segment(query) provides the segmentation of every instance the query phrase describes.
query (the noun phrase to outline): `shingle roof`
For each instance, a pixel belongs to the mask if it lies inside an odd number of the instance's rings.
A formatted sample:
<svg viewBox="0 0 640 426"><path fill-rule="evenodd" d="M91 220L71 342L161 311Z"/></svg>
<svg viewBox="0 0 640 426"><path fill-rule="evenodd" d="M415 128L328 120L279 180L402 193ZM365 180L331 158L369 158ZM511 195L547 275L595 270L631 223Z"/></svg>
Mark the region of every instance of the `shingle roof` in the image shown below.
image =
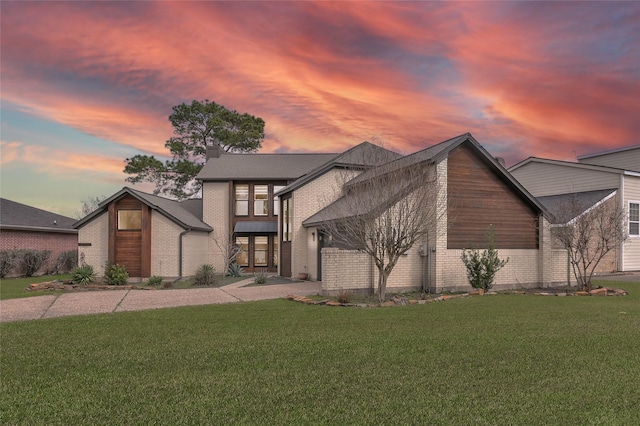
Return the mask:
<svg viewBox="0 0 640 426"><path fill-rule="evenodd" d="M202 200L198 199L186 200L182 202L168 199L156 195L145 193L125 186L122 190L100 203L99 208L73 225L75 228L79 228L100 214L107 210L109 204L125 194L130 194L153 209L158 211L177 224L185 229L189 229L205 231L212 231L212 228L201 220L202 214Z"/></svg>
<svg viewBox="0 0 640 426"><path fill-rule="evenodd" d="M73 227L75 219L23 204L6 199L0 197L0 228L7 229L41 231L67 233L78 233Z"/></svg>
<svg viewBox="0 0 640 426"><path fill-rule="evenodd" d="M227 180L256 179L273 180L280 179L285 180L296 179L337 156L335 153L325 154L314 153L296 154L224 154L217 158L210 158L195 179L204 181L217 180Z"/></svg>
<svg viewBox="0 0 640 426"><path fill-rule="evenodd" d="M570 193L548 196L538 197L538 200L553 216L550 221L554 224L566 223L582 214L587 210L616 192L616 189L600 190Z"/></svg>

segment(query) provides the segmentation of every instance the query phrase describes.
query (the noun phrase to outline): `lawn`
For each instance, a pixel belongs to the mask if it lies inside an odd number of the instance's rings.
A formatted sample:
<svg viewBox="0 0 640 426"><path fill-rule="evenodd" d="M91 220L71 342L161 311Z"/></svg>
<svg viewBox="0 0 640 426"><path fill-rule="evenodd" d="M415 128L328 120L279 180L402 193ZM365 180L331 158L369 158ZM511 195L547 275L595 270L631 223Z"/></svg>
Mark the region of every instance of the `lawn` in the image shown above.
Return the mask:
<svg viewBox="0 0 640 426"><path fill-rule="evenodd" d="M45 295L54 293L52 292L26 292L25 289L30 284L56 280L63 280L70 279L72 275L68 274L69 275L53 275L23 278L0 279L0 300Z"/></svg>
<svg viewBox="0 0 640 426"><path fill-rule="evenodd" d="M2 340L0 418L1 424L447 424L640 424L640 283L606 283L629 290L626 297L555 297L504 295L465 298L423 305L383 308L336 308L306 305L282 300L99 315L0 324Z"/></svg>

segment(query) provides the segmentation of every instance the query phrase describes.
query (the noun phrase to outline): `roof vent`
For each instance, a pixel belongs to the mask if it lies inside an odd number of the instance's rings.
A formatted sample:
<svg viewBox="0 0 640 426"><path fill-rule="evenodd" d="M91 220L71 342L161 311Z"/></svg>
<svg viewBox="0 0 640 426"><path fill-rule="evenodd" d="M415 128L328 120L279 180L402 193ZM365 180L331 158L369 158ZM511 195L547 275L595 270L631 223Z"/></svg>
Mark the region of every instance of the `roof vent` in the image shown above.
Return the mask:
<svg viewBox="0 0 640 426"><path fill-rule="evenodd" d="M495 157L495 159L498 163L504 167L505 167L505 159L502 157Z"/></svg>

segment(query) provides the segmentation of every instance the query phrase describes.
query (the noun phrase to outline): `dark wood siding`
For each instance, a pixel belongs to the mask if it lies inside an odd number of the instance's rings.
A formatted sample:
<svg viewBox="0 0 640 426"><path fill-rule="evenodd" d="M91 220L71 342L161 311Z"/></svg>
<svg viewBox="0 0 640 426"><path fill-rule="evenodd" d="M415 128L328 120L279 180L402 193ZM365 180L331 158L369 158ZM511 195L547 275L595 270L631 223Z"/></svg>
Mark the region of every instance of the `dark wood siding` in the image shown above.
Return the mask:
<svg viewBox="0 0 640 426"><path fill-rule="evenodd" d="M291 257L292 251L292 246L291 242L280 242L280 275L286 277L292 277L291 269L291 265L292 261Z"/></svg>
<svg viewBox="0 0 640 426"><path fill-rule="evenodd" d="M448 176L447 180L448 202L448 249L455 249L478 247L486 247L488 230L492 225L496 238L496 248L511 249L536 249L538 244L537 213L520 195L515 188L511 187L492 167L469 147L463 144L448 154Z"/></svg>
<svg viewBox="0 0 640 426"><path fill-rule="evenodd" d="M151 257L151 215L149 207L142 203L134 197L127 195L118 200L114 201L109 207L109 262L124 265L130 277L146 277L150 276ZM142 219L140 230L118 230L117 213L120 209L131 210L141 210Z"/></svg>

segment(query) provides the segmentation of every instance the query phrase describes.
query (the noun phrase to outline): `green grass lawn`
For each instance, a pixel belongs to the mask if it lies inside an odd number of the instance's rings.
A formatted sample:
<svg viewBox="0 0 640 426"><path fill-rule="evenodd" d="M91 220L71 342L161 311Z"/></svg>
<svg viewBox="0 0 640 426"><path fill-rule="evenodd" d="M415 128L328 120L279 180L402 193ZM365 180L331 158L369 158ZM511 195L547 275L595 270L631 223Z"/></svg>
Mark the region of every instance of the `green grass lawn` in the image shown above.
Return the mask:
<svg viewBox="0 0 640 426"><path fill-rule="evenodd" d="M1 339L0 424L423 424L516 424L529 425L601 424L640 425L640 283L606 283L631 291L627 297L555 297L504 295L465 298L423 305L385 308L336 308L306 305L282 300L75 317L0 324Z"/></svg>
<svg viewBox="0 0 640 426"><path fill-rule="evenodd" d="M37 296L51 294L55 292L28 292L24 290L30 284L56 280L64 280L72 278L70 274L64 275L53 275L23 278L0 279L0 300L7 299Z"/></svg>

